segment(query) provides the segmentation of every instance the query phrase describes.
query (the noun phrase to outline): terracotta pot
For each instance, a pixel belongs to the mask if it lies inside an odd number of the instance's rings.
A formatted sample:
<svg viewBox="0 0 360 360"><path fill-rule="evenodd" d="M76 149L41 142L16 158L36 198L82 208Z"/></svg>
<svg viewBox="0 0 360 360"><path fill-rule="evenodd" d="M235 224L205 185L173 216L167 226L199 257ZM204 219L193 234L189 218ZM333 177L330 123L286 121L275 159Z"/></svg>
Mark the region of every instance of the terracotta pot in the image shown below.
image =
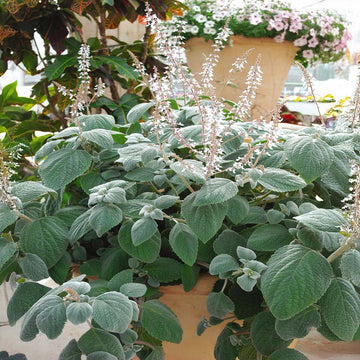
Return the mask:
<svg viewBox="0 0 360 360"><path fill-rule="evenodd" d="M217 325L205 330L201 336L196 335L196 328L202 316L210 317L206 307L206 300L208 295L212 290L214 284L217 278L209 275L202 275L195 287L189 292L185 292L182 285L168 286L160 288L160 292L164 294L159 300L171 308L178 318L184 331L182 342L178 344L163 342L165 354L165 358L171 360L214 360L213 350L218 336L222 330L224 325Z"/></svg>
<svg viewBox="0 0 360 360"><path fill-rule="evenodd" d="M290 68L298 48L291 42L286 41L281 43L276 42L270 38L248 38L238 35L230 36L230 45L225 47L220 53L220 60L215 70L214 78L217 85L218 95L237 103L240 94L246 88L245 81L250 66L254 65L258 54L261 54L261 61L260 65L263 72L263 78L261 86L257 90L257 96L255 100L250 114L252 119L262 116L268 117L270 112L274 109L280 96ZM202 38L195 37L188 40L185 44L187 63L194 74L201 72L203 63L205 59L212 51L212 41L207 42ZM248 49L254 49L249 55L247 59L247 63L244 69L241 73L237 72L228 73L237 57L242 56ZM226 85L229 81L237 87Z"/></svg>
<svg viewBox="0 0 360 360"><path fill-rule="evenodd" d="M297 341L296 349L302 352L307 356L309 360L360 360L360 340L352 342L332 342L326 339L320 334L314 330L306 337Z"/></svg>

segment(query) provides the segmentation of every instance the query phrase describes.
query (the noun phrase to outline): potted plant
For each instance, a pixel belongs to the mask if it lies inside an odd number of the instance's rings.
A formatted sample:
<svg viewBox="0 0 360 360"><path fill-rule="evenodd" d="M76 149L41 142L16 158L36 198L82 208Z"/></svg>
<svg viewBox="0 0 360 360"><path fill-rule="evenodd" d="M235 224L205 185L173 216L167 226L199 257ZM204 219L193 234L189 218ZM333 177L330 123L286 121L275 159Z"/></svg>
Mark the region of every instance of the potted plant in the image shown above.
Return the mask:
<svg viewBox="0 0 360 360"><path fill-rule="evenodd" d="M137 62L138 73L153 93L153 101L134 106L127 116L128 125L116 124L112 115L80 115L87 107L87 93L78 93L75 103L73 125L55 134L36 154L36 172L28 181L9 182L6 163L0 158L2 170L0 215L0 281L10 280L17 288L7 308L10 325L22 318L21 340L32 341L40 331L52 340L61 333L67 319L75 324L88 323L90 328L80 338L71 340L58 359L80 359L83 353L90 359L176 359L161 347L168 342L179 344L177 350L183 358L250 359L303 360L307 357L287 346L296 338L303 337L314 327L329 339L350 341L359 337L360 307L358 267L360 254L358 249L360 188L358 159L359 141L355 124L345 119L334 132L320 127L280 133L276 112L271 123L242 122L241 118L251 96L241 99L229 109L216 97L203 97L195 78L175 55L177 51L158 30L157 20L148 9L148 24L154 27L159 48L168 55L169 67L163 78L156 71L149 77ZM203 276L212 278L213 283L206 296L207 315L199 319L198 335L218 327L220 332L212 355L187 353L187 344L182 344L182 318L162 302L161 292L179 283L189 294ZM49 276L60 285L53 289L40 285L37 281ZM86 88L88 62L80 57L83 83ZM71 262L80 262L80 276L71 277ZM173 97L179 86L179 78L184 98ZM178 74L176 90L171 79L174 74ZM98 276L89 283L85 276Z"/></svg>
<svg viewBox="0 0 360 360"><path fill-rule="evenodd" d="M226 24L227 28L231 35L228 43L221 55L220 66L216 67L215 78L218 82L217 90L224 98L235 101L244 87L246 77L242 74L235 76L228 71L232 64L239 55L254 49L248 54L249 64L254 64L259 53L262 55L261 68L263 72L263 81L258 90L257 97L253 105L252 117L268 116L269 112L275 107L280 96L291 65L294 59L305 66L319 62L332 62L341 59L346 50L346 43L351 37L346 27L347 23L343 17L335 12L327 10L317 11L298 11L286 2L261 0L251 1L231 1L199 0L187 2L188 9L183 16L173 16L171 20L165 23L167 33L170 38L181 33L185 41L186 55L188 64L194 73L201 72L202 59L210 54L212 44Z"/></svg>

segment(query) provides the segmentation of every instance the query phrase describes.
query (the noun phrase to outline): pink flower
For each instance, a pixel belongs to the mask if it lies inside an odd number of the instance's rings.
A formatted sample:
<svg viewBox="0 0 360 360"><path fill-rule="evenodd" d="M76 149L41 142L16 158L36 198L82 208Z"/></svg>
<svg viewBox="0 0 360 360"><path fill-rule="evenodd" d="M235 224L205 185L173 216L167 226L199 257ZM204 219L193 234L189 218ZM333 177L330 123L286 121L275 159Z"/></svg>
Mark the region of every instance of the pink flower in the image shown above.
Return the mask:
<svg viewBox="0 0 360 360"><path fill-rule="evenodd" d="M351 33L347 30L345 30L343 35L341 39L341 45L342 43L345 47L347 42L347 41L352 39L352 37Z"/></svg>
<svg viewBox="0 0 360 360"><path fill-rule="evenodd" d="M284 23L281 21L275 21L273 27L276 29L274 30L280 31L284 29Z"/></svg>
<svg viewBox="0 0 360 360"><path fill-rule="evenodd" d="M312 59L314 56L313 51L311 50L304 50L302 53L303 57L308 59Z"/></svg>
<svg viewBox="0 0 360 360"><path fill-rule="evenodd" d="M307 44L307 39L304 35L302 36L298 39L297 39L294 41L294 45L299 47L303 46Z"/></svg>
<svg viewBox="0 0 360 360"><path fill-rule="evenodd" d="M294 33L298 33L299 32L297 31L302 29L302 24L300 23L292 23L290 26L289 31Z"/></svg>
<svg viewBox="0 0 360 360"><path fill-rule="evenodd" d="M316 37L311 38L308 42L308 46L312 48L316 47L319 43L319 42Z"/></svg>
<svg viewBox="0 0 360 360"><path fill-rule="evenodd" d="M249 21L251 25L256 25L262 22L262 18L260 14L258 13L252 13L249 18Z"/></svg>

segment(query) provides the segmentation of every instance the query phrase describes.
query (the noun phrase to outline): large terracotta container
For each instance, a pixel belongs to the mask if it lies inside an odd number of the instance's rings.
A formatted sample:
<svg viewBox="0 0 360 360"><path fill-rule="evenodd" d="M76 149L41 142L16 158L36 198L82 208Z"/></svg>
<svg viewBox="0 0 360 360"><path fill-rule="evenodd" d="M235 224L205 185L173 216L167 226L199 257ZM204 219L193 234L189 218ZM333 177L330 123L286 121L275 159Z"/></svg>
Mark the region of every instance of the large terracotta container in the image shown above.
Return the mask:
<svg viewBox="0 0 360 360"><path fill-rule="evenodd" d="M165 294L159 300L171 308L178 318L184 331L182 342L178 344L163 342L165 354L165 358L171 360L214 360L213 352L217 337L222 330L224 325L219 325L206 329L204 333L199 337L196 333L196 328L202 316L209 317L206 307L206 300L217 278L209 275L201 276L195 287L189 292L185 292L182 285L168 286L159 289Z"/></svg>
<svg viewBox="0 0 360 360"><path fill-rule="evenodd" d="M291 42L285 41L279 44L270 38L247 38L240 35L230 36L229 46L225 46L220 53L220 60L215 70L214 77L216 84L218 95L232 101L237 102L239 96L246 87L245 81L249 67L255 64L258 54L261 54L261 61L260 66L263 73L263 78L261 86L257 90L257 95L250 114L252 119L262 116L268 117L269 113L274 109L280 96L290 68L298 48ZM207 56L212 52L212 41L207 42L202 38L195 37L188 40L185 45L187 62L193 73L198 73L202 71L202 65ZM250 49L254 49L249 55L247 59L247 64L242 72L229 72L235 60ZM233 85L225 85L230 82Z"/></svg>

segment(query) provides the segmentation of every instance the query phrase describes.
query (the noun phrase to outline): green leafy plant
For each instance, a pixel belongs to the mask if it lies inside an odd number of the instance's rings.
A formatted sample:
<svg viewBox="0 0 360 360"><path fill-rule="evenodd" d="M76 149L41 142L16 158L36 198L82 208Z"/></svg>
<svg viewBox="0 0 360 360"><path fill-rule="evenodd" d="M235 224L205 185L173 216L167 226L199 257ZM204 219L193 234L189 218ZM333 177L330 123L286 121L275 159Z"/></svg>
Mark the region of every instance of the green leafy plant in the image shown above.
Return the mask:
<svg viewBox="0 0 360 360"><path fill-rule="evenodd" d="M17 286L7 308L10 326L22 318L21 340L30 341L41 331L50 339L57 338L68 320L75 324L89 322L89 330L77 340L71 340L58 359L79 359L83 353L90 359L165 359L162 341L181 343L183 331L174 311L161 302L160 286L182 284L186 291L191 291L201 276L209 274L218 280L206 299L209 316L199 319L198 334L202 334L208 327L226 323L213 350L216 360L255 359L307 359L300 352L287 348L293 339L306 336L313 327L330 340L350 341L358 338L360 321L359 275L359 222L360 182L358 130L351 118L332 131L321 127L307 128L294 132L280 130L276 110L271 123L243 122L256 84L257 67L253 68L251 88L237 104L202 96L195 78L181 62L176 50L159 30L156 18L149 11L147 22L155 28L159 49L167 53L171 65L163 78L156 71L148 76L140 63L136 64L139 75L153 93L153 101L132 107L127 116L127 124L118 124L110 114L74 115L74 123L50 138L35 154L37 181L9 182L3 171L0 211L0 281L11 279ZM51 289L36 282L49 276L60 286ZM173 75L181 79L182 98L173 97L179 90L179 81L173 89ZM81 275L73 277L74 262L78 264ZM207 84L212 87L211 74L207 73Z"/></svg>

